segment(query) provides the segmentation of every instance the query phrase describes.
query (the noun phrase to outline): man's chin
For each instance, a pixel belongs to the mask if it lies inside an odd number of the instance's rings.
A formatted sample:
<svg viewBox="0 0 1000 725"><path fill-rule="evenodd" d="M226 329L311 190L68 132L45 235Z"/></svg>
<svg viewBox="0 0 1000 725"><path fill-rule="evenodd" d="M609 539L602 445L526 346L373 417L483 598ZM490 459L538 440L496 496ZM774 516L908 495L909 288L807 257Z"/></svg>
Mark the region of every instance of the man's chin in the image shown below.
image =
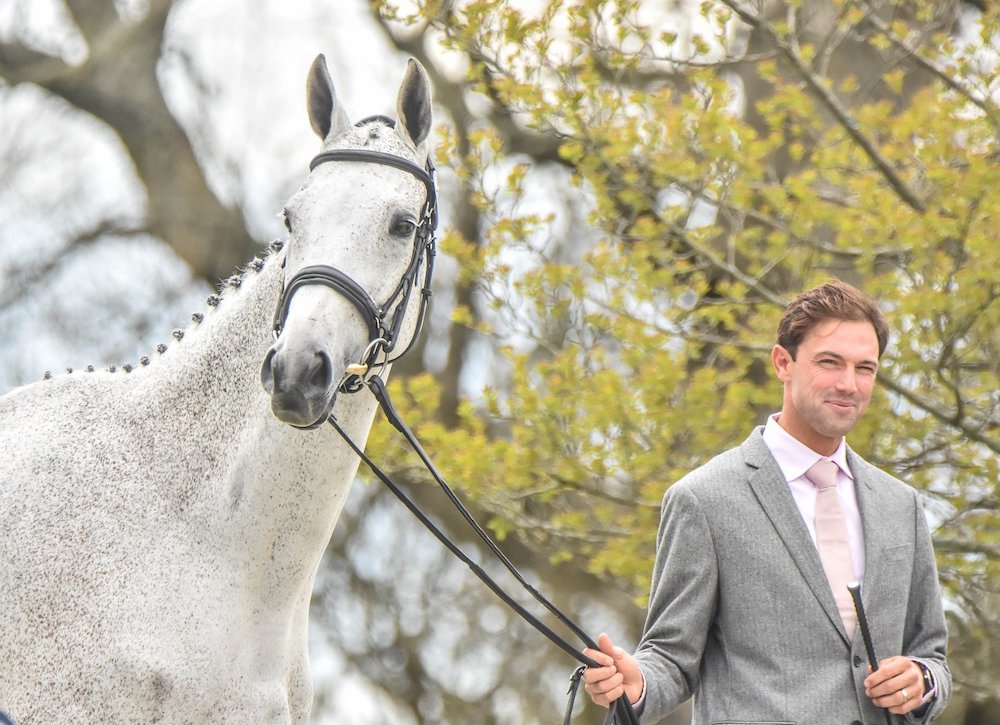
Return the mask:
<svg viewBox="0 0 1000 725"><path fill-rule="evenodd" d="M825 420L816 426L816 430L822 435L829 438L843 438L856 424L860 416L853 415L848 419Z"/></svg>

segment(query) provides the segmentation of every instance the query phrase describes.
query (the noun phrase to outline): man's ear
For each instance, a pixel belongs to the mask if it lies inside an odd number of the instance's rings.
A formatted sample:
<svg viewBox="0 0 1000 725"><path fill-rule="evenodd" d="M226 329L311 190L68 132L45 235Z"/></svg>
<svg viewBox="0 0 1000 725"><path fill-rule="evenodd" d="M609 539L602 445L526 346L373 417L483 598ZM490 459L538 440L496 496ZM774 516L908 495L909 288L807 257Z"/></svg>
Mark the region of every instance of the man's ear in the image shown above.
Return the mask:
<svg viewBox="0 0 1000 725"><path fill-rule="evenodd" d="M786 382L790 377L790 368L794 360L791 354L787 349L777 344L773 346L771 353L771 362L777 376L782 382Z"/></svg>

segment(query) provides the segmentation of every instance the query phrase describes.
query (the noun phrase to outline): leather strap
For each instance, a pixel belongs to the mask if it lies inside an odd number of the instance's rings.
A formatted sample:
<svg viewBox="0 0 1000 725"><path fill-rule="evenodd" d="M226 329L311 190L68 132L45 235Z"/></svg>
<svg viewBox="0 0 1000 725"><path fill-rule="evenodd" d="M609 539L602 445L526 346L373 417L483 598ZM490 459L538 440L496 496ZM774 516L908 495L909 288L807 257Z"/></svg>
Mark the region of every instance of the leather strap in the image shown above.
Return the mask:
<svg viewBox="0 0 1000 725"><path fill-rule="evenodd" d="M583 666L577 670L571 680L570 697L567 713L570 717L583 668L600 666L556 633L515 600L419 509L417 505L380 469L348 435L331 414L328 420L330 424L376 476L424 526L433 535L455 556L466 565L485 585L526 622ZM448 486L413 434L399 416L391 401L384 383L380 377L375 376L365 380L390 423L401 433L419 457L438 485L473 530L518 583L537 601L580 638L586 647L598 649L597 643L566 615L528 583ZM621 725L638 725L638 719L627 696L622 695L610 708L606 722Z"/></svg>

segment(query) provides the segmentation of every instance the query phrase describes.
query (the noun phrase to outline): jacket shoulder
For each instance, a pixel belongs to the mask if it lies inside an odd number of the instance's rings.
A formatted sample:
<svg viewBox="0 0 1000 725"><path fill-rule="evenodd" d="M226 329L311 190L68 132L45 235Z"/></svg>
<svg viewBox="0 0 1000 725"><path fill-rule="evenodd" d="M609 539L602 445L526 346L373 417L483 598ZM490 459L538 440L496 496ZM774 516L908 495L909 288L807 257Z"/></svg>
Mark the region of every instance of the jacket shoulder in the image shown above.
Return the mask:
<svg viewBox="0 0 1000 725"><path fill-rule="evenodd" d="M867 461L848 447L848 464L859 486L863 485L891 499L906 499L920 505L920 496L917 490L905 482Z"/></svg>
<svg viewBox="0 0 1000 725"><path fill-rule="evenodd" d="M667 492L676 489L680 492L689 492L698 496L709 495L720 490L731 490L735 481L745 480L755 469L770 465L777 467L761 436L762 428L756 428L743 443L718 454L680 479Z"/></svg>

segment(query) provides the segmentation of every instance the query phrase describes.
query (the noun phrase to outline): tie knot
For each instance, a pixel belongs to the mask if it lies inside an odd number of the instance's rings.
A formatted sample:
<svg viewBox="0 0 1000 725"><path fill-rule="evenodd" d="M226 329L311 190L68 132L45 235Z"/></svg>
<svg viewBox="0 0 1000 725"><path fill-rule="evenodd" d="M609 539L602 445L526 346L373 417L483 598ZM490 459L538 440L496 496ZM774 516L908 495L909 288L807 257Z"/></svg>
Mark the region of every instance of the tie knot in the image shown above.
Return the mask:
<svg viewBox="0 0 1000 725"><path fill-rule="evenodd" d="M836 485L838 466L831 460L821 459L806 471L805 477L818 488L823 489Z"/></svg>

